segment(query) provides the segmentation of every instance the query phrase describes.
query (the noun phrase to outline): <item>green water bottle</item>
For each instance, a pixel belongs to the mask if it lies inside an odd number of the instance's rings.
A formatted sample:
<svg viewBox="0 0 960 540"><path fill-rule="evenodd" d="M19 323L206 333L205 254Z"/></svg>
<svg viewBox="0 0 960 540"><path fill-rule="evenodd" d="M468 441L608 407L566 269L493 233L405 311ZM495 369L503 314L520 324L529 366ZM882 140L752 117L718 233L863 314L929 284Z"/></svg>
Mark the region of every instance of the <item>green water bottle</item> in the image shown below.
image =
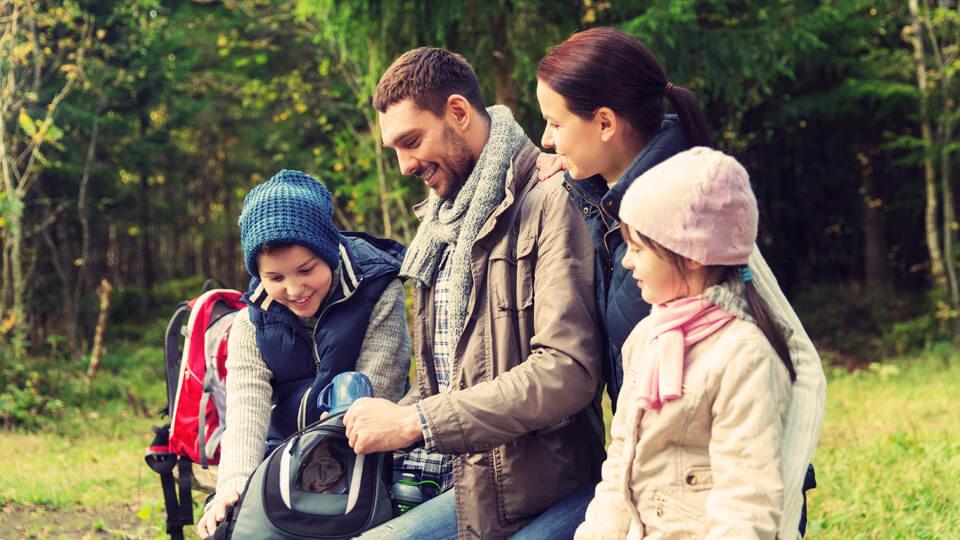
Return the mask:
<svg viewBox="0 0 960 540"><path fill-rule="evenodd" d="M415 507L424 501L424 497L419 485L414 474L409 472L404 472L398 480L391 486L391 497L393 504L395 517L400 515Z"/></svg>

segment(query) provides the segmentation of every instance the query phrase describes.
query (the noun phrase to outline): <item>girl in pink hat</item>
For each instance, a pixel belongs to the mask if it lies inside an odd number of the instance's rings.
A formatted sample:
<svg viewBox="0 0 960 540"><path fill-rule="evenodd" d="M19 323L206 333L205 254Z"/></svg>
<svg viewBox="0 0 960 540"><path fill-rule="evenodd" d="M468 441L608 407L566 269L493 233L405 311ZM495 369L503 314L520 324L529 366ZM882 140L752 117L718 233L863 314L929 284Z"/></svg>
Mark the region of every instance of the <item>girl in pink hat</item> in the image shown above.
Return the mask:
<svg viewBox="0 0 960 540"><path fill-rule="evenodd" d="M781 452L796 373L787 345L790 328L773 314L756 290L748 263L757 234L758 210L746 171L734 158L706 147L696 147L669 158L637 178L622 199L619 216L627 251L622 261L653 310L629 335L623 349L624 380L612 426L612 439L600 482L576 538L775 538L780 530L784 495Z"/></svg>

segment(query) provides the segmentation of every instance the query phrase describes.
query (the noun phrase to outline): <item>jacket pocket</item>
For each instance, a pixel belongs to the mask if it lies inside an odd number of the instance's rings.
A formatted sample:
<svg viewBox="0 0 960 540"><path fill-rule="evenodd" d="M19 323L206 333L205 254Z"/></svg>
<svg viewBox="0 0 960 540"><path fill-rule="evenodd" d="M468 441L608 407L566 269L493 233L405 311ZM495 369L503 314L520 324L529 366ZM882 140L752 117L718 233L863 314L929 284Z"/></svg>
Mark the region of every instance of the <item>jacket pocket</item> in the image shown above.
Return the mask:
<svg viewBox="0 0 960 540"><path fill-rule="evenodd" d="M501 252L493 251L490 257L490 272L488 278L493 295L497 313L497 317L507 316L520 312L531 310L534 302L534 275L536 263L536 238L532 236L520 236L516 241L516 250L505 249Z"/></svg>
<svg viewBox="0 0 960 540"><path fill-rule="evenodd" d="M574 453L564 446L570 444L568 430L559 428L547 433L528 434L494 450L494 473L500 518L504 526L537 515L573 492L583 484Z"/></svg>
<svg viewBox="0 0 960 540"><path fill-rule="evenodd" d="M644 522L647 534L662 539L704 537L707 531L707 519L704 512L687 504L680 499L656 489L652 494L641 506L641 518Z"/></svg>

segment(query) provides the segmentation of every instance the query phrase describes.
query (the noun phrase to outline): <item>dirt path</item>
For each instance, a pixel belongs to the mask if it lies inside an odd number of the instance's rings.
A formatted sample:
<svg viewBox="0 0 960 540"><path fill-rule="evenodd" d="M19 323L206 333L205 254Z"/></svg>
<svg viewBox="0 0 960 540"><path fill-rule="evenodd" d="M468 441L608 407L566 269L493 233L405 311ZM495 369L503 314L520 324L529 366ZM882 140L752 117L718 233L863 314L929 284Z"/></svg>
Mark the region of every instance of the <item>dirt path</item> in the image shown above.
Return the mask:
<svg viewBox="0 0 960 540"><path fill-rule="evenodd" d="M51 509L40 506L17 506L7 505L0 509L0 539L6 540L21 539L84 539L105 538L128 539L151 539L160 537L162 531L155 526L147 524L136 515L136 509L131 509L125 505L115 506L106 506L89 509L80 508L72 509Z"/></svg>

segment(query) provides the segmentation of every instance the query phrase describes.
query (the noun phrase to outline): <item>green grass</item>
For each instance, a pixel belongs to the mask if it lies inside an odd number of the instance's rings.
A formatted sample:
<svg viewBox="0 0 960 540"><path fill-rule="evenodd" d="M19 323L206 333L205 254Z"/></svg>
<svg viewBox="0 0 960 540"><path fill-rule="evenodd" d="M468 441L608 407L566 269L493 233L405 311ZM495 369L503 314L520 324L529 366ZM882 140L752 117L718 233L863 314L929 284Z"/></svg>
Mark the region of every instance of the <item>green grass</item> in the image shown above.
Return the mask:
<svg viewBox="0 0 960 540"><path fill-rule="evenodd" d="M811 492L809 539L897 538L957 538L960 527L960 491L955 484L960 475L960 417L952 403L960 394L960 359L947 366L941 360L917 358L851 374L840 371L830 372L826 422L815 461L820 486ZM91 532L97 537L132 538L162 538L164 513L158 479L145 465L141 456L151 439L150 426L158 421L141 417L122 398L107 402L95 401L88 408L70 413L56 430L40 433L0 432L0 475L0 537L75 538ZM154 379L155 390L140 389L152 411L162 398L162 380ZM140 375L131 376L136 388L143 382ZM187 537L196 538L191 527Z"/></svg>
<svg viewBox="0 0 960 540"><path fill-rule="evenodd" d="M956 406L960 391L960 363L955 359L949 367L940 360L924 359L878 366L871 370L852 374L832 373L829 382L825 425L814 461L820 486L811 493L810 537L843 539L870 538L938 539L960 537L960 489L956 486L960 473L960 417Z"/></svg>

